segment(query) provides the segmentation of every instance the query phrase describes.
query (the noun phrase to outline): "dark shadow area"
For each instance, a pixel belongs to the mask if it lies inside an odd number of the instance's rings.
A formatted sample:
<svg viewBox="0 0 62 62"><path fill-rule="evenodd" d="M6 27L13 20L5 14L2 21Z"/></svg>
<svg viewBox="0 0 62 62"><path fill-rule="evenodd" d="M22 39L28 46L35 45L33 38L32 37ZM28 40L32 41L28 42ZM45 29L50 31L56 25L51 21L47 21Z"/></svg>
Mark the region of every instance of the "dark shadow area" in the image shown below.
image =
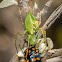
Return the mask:
<svg viewBox="0 0 62 62"><path fill-rule="evenodd" d="M0 0L1 3L3 0Z"/></svg>
<svg viewBox="0 0 62 62"><path fill-rule="evenodd" d="M0 32L6 32L7 30L1 23L0 26Z"/></svg>
<svg viewBox="0 0 62 62"><path fill-rule="evenodd" d="M47 28L47 37L49 37L53 40L54 46L54 48L62 48L62 14L52 25L48 30Z"/></svg>

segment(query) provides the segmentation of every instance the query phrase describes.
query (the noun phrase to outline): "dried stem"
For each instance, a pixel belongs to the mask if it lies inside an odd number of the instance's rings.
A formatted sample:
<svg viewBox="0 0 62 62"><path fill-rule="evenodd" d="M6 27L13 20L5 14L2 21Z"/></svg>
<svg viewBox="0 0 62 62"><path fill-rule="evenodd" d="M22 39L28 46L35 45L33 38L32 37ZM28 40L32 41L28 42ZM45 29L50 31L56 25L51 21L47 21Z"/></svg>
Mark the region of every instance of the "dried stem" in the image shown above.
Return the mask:
<svg viewBox="0 0 62 62"><path fill-rule="evenodd" d="M61 13L62 15L62 3L50 16L43 26L41 27L44 29L48 29L55 21L60 15Z"/></svg>

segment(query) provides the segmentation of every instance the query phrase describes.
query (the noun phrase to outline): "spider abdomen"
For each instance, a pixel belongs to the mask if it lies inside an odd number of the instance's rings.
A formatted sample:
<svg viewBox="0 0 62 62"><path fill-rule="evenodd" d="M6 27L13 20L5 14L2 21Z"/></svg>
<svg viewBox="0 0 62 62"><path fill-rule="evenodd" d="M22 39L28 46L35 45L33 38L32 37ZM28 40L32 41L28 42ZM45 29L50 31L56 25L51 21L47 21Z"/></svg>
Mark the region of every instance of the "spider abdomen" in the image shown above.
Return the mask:
<svg viewBox="0 0 62 62"><path fill-rule="evenodd" d="M41 62L41 57L40 56L39 49L34 46L33 46L29 47L29 48L25 50L24 54L25 60L25 62ZM27 53L28 50L28 55Z"/></svg>

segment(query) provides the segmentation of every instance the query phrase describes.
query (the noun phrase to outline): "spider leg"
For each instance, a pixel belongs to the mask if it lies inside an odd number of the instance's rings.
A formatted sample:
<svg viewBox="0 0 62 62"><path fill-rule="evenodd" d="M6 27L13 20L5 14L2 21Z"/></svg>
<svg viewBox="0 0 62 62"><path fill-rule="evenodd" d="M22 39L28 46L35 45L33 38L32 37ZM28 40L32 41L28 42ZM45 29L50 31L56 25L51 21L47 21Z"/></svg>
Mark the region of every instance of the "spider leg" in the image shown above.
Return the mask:
<svg viewBox="0 0 62 62"><path fill-rule="evenodd" d="M15 40L15 47L18 54L17 42L16 44L18 37L18 35L23 37L23 35L18 32L17 32ZM21 41L20 41L18 46L22 45L21 44L22 38Z"/></svg>
<svg viewBox="0 0 62 62"><path fill-rule="evenodd" d="M29 47L29 42L31 35L29 35L28 38L28 49ZM27 60L28 50L27 48L26 54L26 58Z"/></svg>
<svg viewBox="0 0 62 62"><path fill-rule="evenodd" d="M16 42L18 34L19 34L19 31L16 35L15 43L15 47L18 54L17 43Z"/></svg>
<svg viewBox="0 0 62 62"><path fill-rule="evenodd" d="M19 12L21 21L23 26L24 26L24 23L22 19L21 9L19 7Z"/></svg>

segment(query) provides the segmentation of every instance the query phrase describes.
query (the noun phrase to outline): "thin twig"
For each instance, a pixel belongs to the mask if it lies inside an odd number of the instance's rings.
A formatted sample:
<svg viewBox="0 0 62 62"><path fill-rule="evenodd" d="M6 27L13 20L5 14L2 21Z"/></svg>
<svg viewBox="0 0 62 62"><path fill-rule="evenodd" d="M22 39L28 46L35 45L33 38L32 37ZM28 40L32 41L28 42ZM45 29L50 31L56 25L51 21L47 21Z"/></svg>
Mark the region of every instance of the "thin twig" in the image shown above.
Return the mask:
<svg viewBox="0 0 62 62"><path fill-rule="evenodd" d="M50 16L43 26L41 27L44 29L48 29L55 21L60 15L61 13L62 15L62 3Z"/></svg>

